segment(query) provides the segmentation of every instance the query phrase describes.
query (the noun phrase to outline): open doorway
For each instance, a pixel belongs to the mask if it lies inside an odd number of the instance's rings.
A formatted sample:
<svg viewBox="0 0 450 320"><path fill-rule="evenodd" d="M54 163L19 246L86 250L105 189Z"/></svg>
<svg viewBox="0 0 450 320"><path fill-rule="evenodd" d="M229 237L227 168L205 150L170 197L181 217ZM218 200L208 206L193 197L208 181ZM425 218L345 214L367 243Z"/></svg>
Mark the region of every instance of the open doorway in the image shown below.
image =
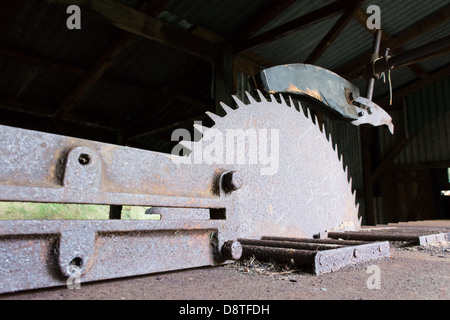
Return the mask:
<svg viewBox="0 0 450 320"><path fill-rule="evenodd" d="M438 219L450 219L450 168L446 168L442 169L436 169L432 170L433 182L433 192L435 196L436 212Z"/></svg>

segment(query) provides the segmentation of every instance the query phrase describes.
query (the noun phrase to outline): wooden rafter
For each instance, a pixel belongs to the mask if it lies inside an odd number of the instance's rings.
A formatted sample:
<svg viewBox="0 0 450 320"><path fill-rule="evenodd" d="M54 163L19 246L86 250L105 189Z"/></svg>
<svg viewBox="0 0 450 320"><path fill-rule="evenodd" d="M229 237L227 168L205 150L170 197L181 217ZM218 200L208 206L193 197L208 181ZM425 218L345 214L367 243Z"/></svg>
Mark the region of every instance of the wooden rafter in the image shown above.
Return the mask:
<svg viewBox="0 0 450 320"><path fill-rule="evenodd" d="M118 28L162 44L178 51L198 57L198 58L213 62L218 59L220 51L220 46L216 43L170 24L157 19L149 15L132 8L116 0L46 0L50 2L67 5L78 5L84 9L94 13L100 16L111 24Z"/></svg>
<svg viewBox="0 0 450 320"><path fill-rule="evenodd" d="M127 33L122 33L118 41L113 44L102 56L95 65L82 79L79 84L56 110L54 116L59 118L70 112L76 105L94 85L109 69L115 61L124 51L135 40L134 35Z"/></svg>
<svg viewBox="0 0 450 320"><path fill-rule="evenodd" d="M234 53L236 50L236 48L242 47L248 39L252 36L258 31L265 26L293 4L296 0L279 0L281 1L271 2L257 13L255 15L246 26L240 28L239 32L232 37L229 41L232 44Z"/></svg>
<svg viewBox="0 0 450 320"><path fill-rule="evenodd" d="M307 58L304 63L310 64L314 64L322 55L344 29L350 21L354 16L360 5L359 3L356 3L351 6L347 8L338 20L320 42Z"/></svg>
<svg viewBox="0 0 450 320"><path fill-rule="evenodd" d="M134 43L138 38L135 34L123 31L122 30L118 38L102 55L95 65L83 78L78 86L66 99L59 107L54 114L56 117L60 117L67 113L69 113L94 85L110 68L122 53ZM158 14L167 4L167 0L163 2L158 2L146 3L142 8L144 12L153 16Z"/></svg>
<svg viewBox="0 0 450 320"><path fill-rule="evenodd" d="M21 114L27 114L31 115L35 117L44 118L53 118L53 113L51 109L20 102L13 100L4 98L0 98L0 110L12 111ZM65 116L64 119L59 119L62 121L66 121L74 123L81 126L90 127L94 126L97 127L112 131L119 131L123 129L119 124L91 118L86 116L78 115L74 115L70 114Z"/></svg>
<svg viewBox="0 0 450 320"><path fill-rule="evenodd" d="M0 47L0 55L8 58L24 62L34 66L38 66L47 69L57 71L57 72L83 76L84 78L88 78L88 74L90 74L90 69L78 66L65 62L57 61L47 57L40 57L35 55L31 55L27 53L9 49L9 48ZM113 78L104 75L97 80L97 81L130 91L143 96L150 95L156 96L165 95L173 96L173 90L169 90L166 88L153 88L140 85ZM199 100L192 97L185 93L178 93L176 98L186 103L195 106L205 106L205 102Z"/></svg>
<svg viewBox="0 0 450 320"><path fill-rule="evenodd" d="M332 16L336 15L350 5L352 5L356 2L362 2L354 0L348 1L339 0L307 14L265 32L250 39L249 39L235 48L235 52L241 52L249 50L255 47L289 35L302 29L327 19Z"/></svg>
<svg viewBox="0 0 450 320"><path fill-rule="evenodd" d="M411 26L406 28L395 35L388 35L384 30L382 37L382 46L385 48L389 48L396 53L400 53L404 51L402 46L418 37L419 36L437 27L450 19L450 4L439 9ZM371 53L370 51L367 51L355 58L348 64L335 71L345 78L350 81L357 79L363 72ZM367 14L361 10L354 17L365 27L367 19ZM410 66L414 72L420 76L426 76L426 72L422 70L417 66Z"/></svg>
<svg viewBox="0 0 450 320"><path fill-rule="evenodd" d="M166 95L162 96L160 100L153 105L148 107L139 114L126 128L127 131L134 132L139 131L139 133L149 131L154 125L154 117L156 113L164 108L171 103L180 95L184 95L184 91L194 83L202 78L206 72L210 72L209 66L202 63L197 65L189 66L183 73L182 71L183 76L176 85L172 87L168 90ZM198 103L196 107L202 108L206 105ZM202 112L206 111L208 109L203 109Z"/></svg>

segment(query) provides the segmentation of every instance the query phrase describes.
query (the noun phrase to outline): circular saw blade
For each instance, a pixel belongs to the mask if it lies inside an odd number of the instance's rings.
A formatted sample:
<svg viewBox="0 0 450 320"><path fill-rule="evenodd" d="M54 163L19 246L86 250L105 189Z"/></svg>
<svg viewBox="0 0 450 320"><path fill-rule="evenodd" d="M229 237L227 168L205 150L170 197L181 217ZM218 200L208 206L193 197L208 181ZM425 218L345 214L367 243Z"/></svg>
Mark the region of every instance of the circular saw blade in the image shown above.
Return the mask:
<svg viewBox="0 0 450 320"><path fill-rule="evenodd" d="M250 103L246 104L234 96L238 109L221 104L227 115L223 117L208 112L209 117L216 123L210 128L196 126L203 135L201 141L181 143L192 151L188 157L195 157L198 152L213 165L222 170L238 171L243 181L243 187L227 196L234 198L235 208L226 216L230 223L227 229L232 231L228 238L272 236L311 237L325 231L345 226L346 230L359 228L358 208L355 204L355 195L352 191L351 184L343 167L342 158L338 156L337 148L333 145L330 138L313 121L312 117L307 109L305 114L301 105L296 105L290 100L289 106L281 95L279 103L272 94L268 100L259 92L260 102L247 93Z"/></svg>

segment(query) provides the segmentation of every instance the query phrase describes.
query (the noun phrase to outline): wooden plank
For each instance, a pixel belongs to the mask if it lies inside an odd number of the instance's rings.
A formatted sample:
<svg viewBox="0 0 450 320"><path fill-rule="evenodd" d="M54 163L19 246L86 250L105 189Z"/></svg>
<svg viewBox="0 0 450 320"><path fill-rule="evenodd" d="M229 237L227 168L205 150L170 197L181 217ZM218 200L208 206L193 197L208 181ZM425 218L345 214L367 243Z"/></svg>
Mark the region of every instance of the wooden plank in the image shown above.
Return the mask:
<svg viewBox="0 0 450 320"><path fill-rule="evenodd" d="M322 55L327 49L335 40L347 25L353 17L359 8L359 2L351 7L347 8L338 20L324 37L316 47L307 58L304 63L310 64L314 64Z"/></svg>
<svg viewBox="0 0 450 320"><path fill-rule="evenodd" d="M218 59L220 51L220 46L215 43L200 37L199 36L157 19L121 3L115 0L46 0L50 2L67 5L78 5L83 9L95 13L111 24L118 28L148 39L152 40L179 51L212 62Z"/></svg>
<svg viewBox="0 0 450 320"><path fill-rule="evenodd" d="M267 31L248 40L244 43L241 43L240 46L236 46L235 51L240 52L246 51L263 44L284 37L314 24L325 20L332 16L336 15L350 5L352 5L356 2L355 0L349 1L339 0L307 14Z"/></svg>

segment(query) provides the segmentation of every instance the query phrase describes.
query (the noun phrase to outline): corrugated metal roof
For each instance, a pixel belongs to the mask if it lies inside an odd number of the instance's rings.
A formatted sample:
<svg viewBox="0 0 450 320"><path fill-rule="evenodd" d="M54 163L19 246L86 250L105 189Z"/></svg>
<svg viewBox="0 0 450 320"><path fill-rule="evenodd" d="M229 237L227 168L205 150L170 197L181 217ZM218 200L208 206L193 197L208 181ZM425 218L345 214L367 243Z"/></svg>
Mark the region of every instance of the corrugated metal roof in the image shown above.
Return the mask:
<svg viewBox="0 0 450 320"><path fill-rule="evenodd" d="M344 65L349 62L355 57L366 51L372 46L373 37L371 33L355 20L351 20L345 28L317 62L318 65L331 70L336 70L339 66ZM325 35L326 30L324 30Z"/></svg>
<svg viewBox="0 0 450 320"><path fill-rule="evenodd" d="M302 1L297 1L271 21L255 33L255 36L265 32L286 23L304 15L320 8L332 2L334 0L304 0Z"/></svg>
<svg viewBox="0 0 450 320"><path fill-rule="evenodd" d="M271 61L277 64L298 63L303 62L317 45L318 45L325 30L331 28L339 16L336 16L329 19L311 26L300 31L260 46L254 49L255 52L267 58Z"/></svg>
<svg viewBox="0 0 450 320"><path fill-rule="evenodd" d="M10 48L27 52L38 56L51 58L60 61L65 61L80 66L85 66L89 67L93 65L109 44L117 35L120 31L101 21L92 19L89 15L83 15L81 30L75 30L72 32L66 32L66 20L68 16L64 6L55 6L40 0L30 0L24 2L23 7L17 16L16 15L11 26L9 26L5 36L0 39L0 45Z"/></svg>
<svg viewBox="0 0 450 320"><path fill-rule="evenodd" d="M53 5L41 0L25 0L23 6L7 27L0 41L0 46L38 57L71 65L82 70L78 73L64 72L60 70L10 58L0 57L0 97L47 108L54 110L67 98L80 83L83 73L89 72L111 45L115 44L122 31L101 20L83 13L81 30L68 31L65 26L67 15L64 6ZM127 48L116 60L103 77L155 90L165 87L176 86L189 70L189 66L205 63L194 57L169 48L159 43L141 38ZM170 14L229 38L236 35L268 5L272 3L268 0L243 1L171 0L163 9ZM149 106L154 105L160 97L144 96L126 88L119 88L102 78L86 93L73 110L77 114L100 120L117 122L124 126ZM326 20L282 38L255 48L256 53L278 64L303 62L338 19L337 15ZM363 9L371 4L378 4L382 11L382 27L392 35L397 33L450 2L450 0L402 1L364 1ZM353 18L316 64L332 70L337 70L371 47L373 36ZM258 32L264 32L329 4L333 0L298 0ZM193 107L180 101L176 101L171 105L155 113L155 120L177 122L191 112ZM212 73L191 84L186 94L206 104L211 103ZM404 46L408 49L450 33L450 21ZM395 89L419 77L409 69L405 68L392 71L392 83ZM450 61L450 54L420 64L427 71L433 71L448 65ZM119 0L124 3L140 10L147 1L142 0ZM375 96L388 94L389 87L380 81L376 85ZM366 84L362 81L355 81L364 90Z"/></svg>
<svg viewBox="0 0 450 320"><path fill-rule="evenodd" d="M395 165L415 164L418 163L444 161L450 159L450 77L437 82L430 86L409 95L405 98L404 113L400 112L395 113L397 123L404 123L410 136L415 135L412 140L397 157L394 161ZM382 158L386 156L402 138L401 134L392 136L380 127L379 132L380 150Z"/></svg>
<svg viewBox="0 0 450 320"><path fill-rule="evenodd" d="M235 0L222 1L200 0L193 1L173 0L167 6L165 10L176 16L203 27L225 37L234 35L244 25L249 22L254 13L271 1L267 0L252 0L252 2Z"/></svg>
<svg viewBox="0 0 450 320"><path fill-rule="evenodd" d="M403 1L381 0L375 0L363 3L362 8L366 11L367 7L371 5L376 5L380 7L381 17L381 28L392 36L396 35L400 31L414 24L423 18L439 9L440 8L450 3L448 0L438 0L416 1Z"/></svg>
<svg viewBox="0 0 450 320"><path fill-rule="evenodd" d="M192 56L187 55L162 45L156 42L145 39L138 39L124 52L120 56L105 75L115 78L119 78L134 83L159 89L164 85L174 85L179 78L183 76L183 68L187 65L193 65L201 61Z"/></svg>

